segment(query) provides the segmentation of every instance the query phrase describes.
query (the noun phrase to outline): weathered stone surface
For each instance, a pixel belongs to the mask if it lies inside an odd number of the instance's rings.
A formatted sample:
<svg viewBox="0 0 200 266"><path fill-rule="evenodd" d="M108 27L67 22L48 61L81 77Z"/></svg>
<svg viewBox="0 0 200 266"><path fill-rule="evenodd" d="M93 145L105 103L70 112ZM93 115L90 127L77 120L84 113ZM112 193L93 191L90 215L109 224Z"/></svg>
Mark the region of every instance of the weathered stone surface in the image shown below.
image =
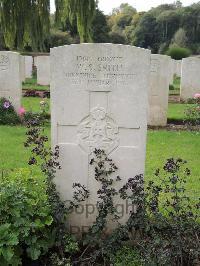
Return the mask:
<svg viewBox="0 0 200 266"><path fill-rule="evenodd" d="M122 187L130 177L144 173L147 125L147 106L149 85L150 51L139 48L129 46L109 44L82 44L59 47L51 49L51 97L52 119L52 145L60 145L60 159L62 168L57 174L56 180L57 188L64 200L72 200L73 192L72 185L77 182L85 185L90 192L90 197L79 209L79 214L75 212L69 216L69 223L73 228L80 233L86 227L92 224L95 219L95 211L88 215L86 207L90 206L92 210L97 201L97 192L99 185L94 176L94 169L89 163L93 155L94 148L105 150L119 168L118 173L122 178L121 182L116 185ZM129 213L126 203L116 199L116 204L121 204L124 210L121 221L125 221Z"/></svg>
<svg viewBox="0 0 200 266"><path fill-rule="evenodd" d="M36 60L37 72L37 83L41 85L49 85L50 83L50 57L48 56L37 56Z"/></svg>
<svg viewBox="0 0 200 266"><path fill-rule="evenodd" d="M181 82L181 100L186 100L190 98L193 98L195 93L200 93L200 58L196 57L190 57L182 60Z"/></svg>
<svg viewBox="0 0 200 266"><path fill-rule="evenodd" d="M166 73L168 73L169 69L171 65L171 61L170 57L164 55L152 54L151 57L151 68L150 81L149 102L148 124L148 125L155 126L165 126L167 123L168 99L169 89L169 79Z"/></svg>
<svg viewBox="0 0 200 266"><path fill-rule="evenodd" d="M32 70L33 60L32 56L25 56L25 74L26 78L32 78Z"/></svg>
<svg viewBox="0 0 200 266"><path fill-rule="evenodd" d="M21 85L20 64L20 56L19 54L14 52L0 51L0 98L4 97L11 101L12 105L15 107L16 111L18 111L20 107L22 89Z"/></svg>
<svg viewBox="0 0 200 266"><path fill-rule="evenodd" d="M181 77L181 68L182 60L175 60L175 67L174 65L175 68L174 73L177 77Z"/></svg>
<svg viewBox="0 0 200 266"><path fill-rule="evenodd" d="M169 56L170 60L170 65L168 71L165 73L169 73L169 83L172 84L173 84L174 77L175 71L175 60L170 58Z"/></svg>
<svg viewBox="0 0 200 266"><path fill-rule="evenodd" d="M25 57L21 55L20 58L20 69L21 81L24 82L26 78L25 75Z"/></svg>

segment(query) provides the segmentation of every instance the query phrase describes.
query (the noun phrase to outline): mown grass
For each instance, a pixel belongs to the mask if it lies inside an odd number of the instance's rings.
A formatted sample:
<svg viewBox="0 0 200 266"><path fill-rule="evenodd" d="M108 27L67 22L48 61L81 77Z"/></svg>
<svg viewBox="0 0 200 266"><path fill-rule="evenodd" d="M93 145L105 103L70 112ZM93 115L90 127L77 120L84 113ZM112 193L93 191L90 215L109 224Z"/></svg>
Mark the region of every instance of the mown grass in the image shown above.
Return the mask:
<svg viewBox="0 0 200 266"><path fill-rule="evenodd" d="M186 109L189 106L193 106L190 104L170 103L169 103L168 112L168 119L181 120L185 119L185 115L184 113ZM44 100L44 99L35 97L23 97L22 100L22 105L25 109L26 111L39 112L40 110L40 102ZM50 111L50 99L45 99L46 103L47 102L49 106L49 113Z"/></svg>
<svg viewBox="0 0 200 266"><path fill-rule="evenodd" d="M146 167L145 180L154 179L154 173L157 168L162 168L166 160L167 159L173 157L177 158L181 158L188 161L188 168L191 168L192 174L189 180L188 188L190 191L192 197L196 197L198 192L200 191L200 177L199 173L200 169L200 133L190 132L185 131L175 132L177 131L155 130L157 131L150 130L148 133L147 144ZM27 162L29 157L31 153L23 147L23 143L26 137L25 133L27 128L21 126L17 126L13 127L9 126L0 126L0 169L11 169L16 168L27 167ZM46 126L46 134L50 137L50 126ZM134 168L134 161L133 166Z"/></svg>
<svg viewBox="0 0 200 266"><path fill-rule="evenodd" d="M46 86L38 85L37 83L37 79L35 78L26 78L26 80L27 81L23 82L22 87L24 89L39 90L49 90L50 88L50 86Z"/></svg>
<svg viewBox="0 0 200 266"><path fill-rule="evenodd" d="M193 104L189 104L173 103L169 103L168 108L168 119L179 120L184 120L186 118L185 113L186 109L189 107L195 106Z"/></svg>
<svg viewBox="0 0 200 266"><path fill-rule="evenodd" d="M187 161L187 166L191 171L191 176L188 181L188 189L191 193L190 192L191 196L196 198L200 193L200 147L200 132L178 131L168 131L164 130L154 131L152 130L148 132L147 150L146 161L146 177L145 175L146 180L152 179L154 173L156 168L161 168L166 160L167 159L172 157L179 158L183 159Z"/></svg>
<svg viewBox="0 0 200 266"><path fill-rule="evenodd" d="M175 89L176 90L180 90L180 81L181 81L180 77L175 77L174 80L173 84Z"/></svg>
<svg viewBox="0 0 200 266"><path fill-rule="evenodd" d="M18 168L27 167L27 163L29 158L31 154L29 150L24 148L24 143L26 139L26 128L23 126L0 126L0 169L11 169ZM45 134L50 135L50 125L49 127L47 126L45 130Z"/></svg>
<svg viewBox="0 0 200 266"><path fill-rule="evenodd" d="M49 107L49 108L50 109L50 99L44 99L36 97L23 97L22 100L22 105L25 109L27 111L35 112L39 112L40 110L40 102L43 101L47 102L47 103ZM51 111L49 110L49 112Z"/></svg>

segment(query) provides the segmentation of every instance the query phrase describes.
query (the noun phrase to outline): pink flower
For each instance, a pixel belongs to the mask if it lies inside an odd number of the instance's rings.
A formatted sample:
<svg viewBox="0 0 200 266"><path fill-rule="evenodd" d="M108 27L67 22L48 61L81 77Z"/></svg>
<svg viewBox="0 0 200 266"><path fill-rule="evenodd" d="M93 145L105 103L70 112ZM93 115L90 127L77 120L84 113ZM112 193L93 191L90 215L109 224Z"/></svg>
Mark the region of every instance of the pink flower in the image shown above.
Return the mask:
<svg viewBox="0 0 200 266"><path fill-rule="evenodd" d="M19 115L22 116L24 115L26 111L25 112L25 108L21 107L20 107L19 111Z"/></svg>
<svg viewBox="0 0 200 266"><path fill-rule="evenodd" d="M3 105L5 109L8 109L11 105L9 101L5 101Z"/></svg>
<svg viewBox="0 0 200 266"><path fill-rule="evenodd" d="M194 96L195 100L196 99L200 98L200 93L196 93Z"/></svg>

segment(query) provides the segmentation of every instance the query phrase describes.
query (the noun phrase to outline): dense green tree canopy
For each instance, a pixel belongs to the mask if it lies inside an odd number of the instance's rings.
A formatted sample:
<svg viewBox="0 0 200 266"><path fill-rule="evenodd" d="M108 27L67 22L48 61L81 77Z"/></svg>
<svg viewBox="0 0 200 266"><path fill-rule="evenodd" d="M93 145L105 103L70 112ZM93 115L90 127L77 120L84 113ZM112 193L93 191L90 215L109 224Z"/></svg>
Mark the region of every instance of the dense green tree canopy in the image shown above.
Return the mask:
<svg viewBox="0 0 200 266"><path fill-rule="evenodd" d="M6 46L10 48L18 48L20 49L28 43L36 50L42 50L44 47L44 41L48 34L50 25L49 20L50 8L50 4L49 0L0 0L0 23L3 33Z"/></svg>
<svg viewBox="0 0 200 266"><path fill-rule="evenodd" d="M35 50L45 50L45 40L48 39L50 28L50 0L0 0L0 27L2 30L6 46L11 49L15 48L22 49L24 46L29 45ZM56 20L62 21L68 19L71 24L76 21L79 34L82 42L88 41L92 41L92 32L91 34L92 23L95 13L97 2L96 0L55 0L56 8Z"/></svg>
<svg viewBox="0 0 200 266"><path fill-rule="evenodd" d="M56 13L50 15L50 0L0 0L0 48L3 49L9 48L9 49L47 51L52 47L66 44L84 42L106 42L128 44L151 49L153 53L164 53L171 47L175 45L184 48L189 48L194 54L200 54L200 2L183 8L181 1L177 1L173 4L167 4L161 5L146 12L139 12L133 7L126 3L122 4L117 8L113 9L112 14L106 16L103 12L98 9L98 0L55 0L56 9Z"/></svg>
<svg viewBox="0 0 200 266"><path fill-rule="evenodd" d="M65 21L68 17L71 24L75 22L77 23L77 27L79 34L81 43L82 42L91 42L92 40L92 23L94 18L98 0L55 0L56 8L56 21Z"/></svg>

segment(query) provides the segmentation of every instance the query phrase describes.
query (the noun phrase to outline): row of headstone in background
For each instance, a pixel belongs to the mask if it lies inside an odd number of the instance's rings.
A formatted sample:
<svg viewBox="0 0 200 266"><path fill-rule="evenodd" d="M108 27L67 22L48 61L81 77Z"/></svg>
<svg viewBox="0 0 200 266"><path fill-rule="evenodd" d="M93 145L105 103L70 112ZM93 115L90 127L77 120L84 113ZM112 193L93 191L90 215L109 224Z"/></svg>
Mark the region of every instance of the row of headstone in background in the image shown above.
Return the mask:
<svg viewBox="0 0 200 266"><path fill-rule="evenodd" d="M171 60L171 65L170 84L172 84L172 80L174 75L181 78L180 95L180 99L184 101L186 101L191 98L193 98L195 93L200 93L200 58L196 56L197 57L191 57L185 58L182 60Z"/></svg>
<svg viewBox="0 0 200 266"><path fill-rule="evenodd" d="M31 56L25 56L25 77L28 78L32 78L33 66L33 57Z"/></svg>
<svg viewBox="0 0 200 266"><path fill-rule="evenodd" d="M155 126L165 126L167 123L168 99L169 91L169 86L172 81L171 82L171 77L172 73L171 70L172 62L173 62L169 56L156 54L152 54L151 57L151 65L150 82L150 86L148 96L149 100L148 119L148 125Z"/></svg>
<svg viewBox="0 0 200 266"><path fill-rule="evenodd" d="M152 55L151 72L151 89L149 93L149 109L148 124L151 125L163 126L166 125L167 121L168 94L168 89L170 81L168 81L166 73L171 73L168 69L171 69L171 61L169 57L160 55ZM44 85L48 85L50 82L50 64L48 56L39 56L35 58L35 64L38 70L38 84ZM20 56L20 68L22 77L21 80L24 81L24 57L25 59L25 77L31 77L32 75L33 58L30 56Z"/></svg>
<svg viewBox="0 0 200 266"><path fill-rule="evenodd" d="M170 56L171 61L170 59L171 64L170 67L171 73L170 71L171 75L170 84L174 84L173 83L174 76L181 77L181 70L182 60L177 60L171 59L171 58Z"/></svg>
<svg viewBox="0 0 200 266"><path fill-rule="evenodd" d="M4 97L10 101L14 107L16 111L18 111L20 107L21 103L22 85L23 73L23 61L21 58L20 54L13 52L4 52L0 51L0 98Z"/></svg>
<svg viewBox="0 0 200 266"><path fill-rule="evenodd" d="M42 85L50 85L50 57L48 56L34 56L36 57L29 56L25 56L26 63L25 61L26 69L26 77L28 78L32 78L33 66L35 66L37 70L37 84Z"/></svg>
<svg viewBox="0 0 200 266"><path fill-rule="evenodd" d="M37 71L37 84L42 85L50 85L50 56L37 56L35 60L36 60L35 65L36 63Z"/></svg>
<svg viewBox="0 0 200 266"><path fill-rule="evenodd" d="M182 60L181 78L181 82L180 93L181 100L188 100L189 98L193 98L195 93L200 93L200 58L198 57L190 57Z"/></svg>
<svg viewBox="0 0 200 266"><path fill-rule="evenodd" d="M174 60L174 75L178 76L176 77L181 77L181 72L182 60Z"/></svg>
<svg viewBox="0 0 200 266"><path fill-rule="evenodd" d="M25 57L21 55L20 58L20 69L21 81L24 82L26 78L25 73Z"/></svg>
<svg viewBox="0 0 200 266"><path fill-rule="evenodd" d="M168 89L169 85L172 81L174 75L181 76L181 100L187 100L188 98L192 98L195 93L199 92L199 80L200 70L199 63L200 59L196 57L187 58L183 60L183 65L181 59L180 61L172 60L170 57L161 55L151 55L151 78L150 80L151 88L149 92L149 107L148 124L156 126L165 126L167 122L168 96ZM32 73L33 65L37 66L37 83L41 85L50 85L50 56L40 56L34 57L34 62L32 56L20 56L20 71L21 81L25 81L25 78L32 77ZM181 65L182 67L182 75L180 75L181 71ZM167 77L169 73L169 81Z"/></svg>

